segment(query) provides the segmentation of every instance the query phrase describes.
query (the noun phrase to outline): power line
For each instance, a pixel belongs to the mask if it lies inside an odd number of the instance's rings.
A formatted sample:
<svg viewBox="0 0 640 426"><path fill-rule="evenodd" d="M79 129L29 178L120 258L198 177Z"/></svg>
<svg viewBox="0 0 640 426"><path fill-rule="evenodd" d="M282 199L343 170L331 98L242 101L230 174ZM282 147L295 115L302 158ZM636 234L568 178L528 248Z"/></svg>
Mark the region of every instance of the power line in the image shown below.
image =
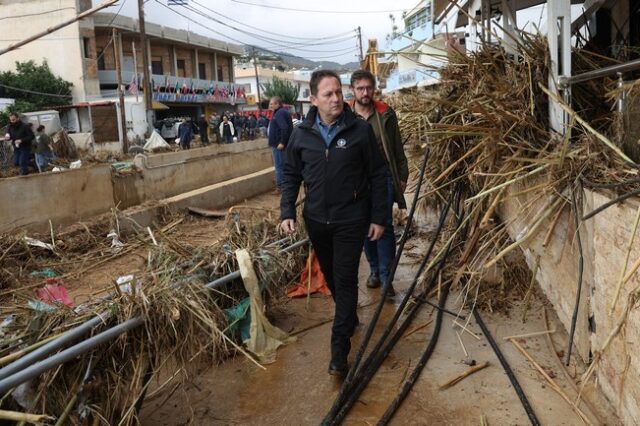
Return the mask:
<svg viewBox="0 0 640 426"><path fill-rule="evenodd" d="M406 9L386 10L378 10L374 11L366 10L353 11L335 10L315 10L303 9L291 8L253 3L247 1L235 0L230 0L236 3L259 7L271 9L309 13L337 14L367 14L390 13L402 12Z"/></svg>
<svg viewBox="0 0 640 426"><path fill-rule="evenodd" d="M49 93L42 92L19 88L0 83L0 87L2 87L11 90L27 93L46 96L49 97L68 98L72 98L72 95L65 95Z"/></svg>
<svg viewBox="0 0 640 426"><path fill-rule="evenodd" d="M74 10L75 12L76 8L74 7L63 7L65 8L54 9L42 12L28 14L0 17L0 20L12 19L16 19L26 17L43 15L51 13L53 13L65 10Z"/></svg>
<svg viewBox="0 0 640 426"><path fill-rule="evenodd" d="M336 42L327 40L315 43L311 43L308 41L296 42L292 42L289 40L282 40L247 31L228 24L191 6L187 6L183 5L183 7L190 11L197 13L219 24L232 29L242 34L250 36L264 42L273 43L273 44L282 48L294 48L294 46L307 46L318 45L333 44ZM344 40L352 38L352 36L344 38L346 39Z"/></svg>
<svg viewBox="0 0 640 426"><path fill-rule="evenodd" d="M222 33L213 29L190 17L166 5L158 0L154 1L159 4L165 8L203 28L226 39L233 41L239 44L260 49L269 50L264 48L257 45L247 43L237 39L227 34ZM345 54L340 55L334 55L323 58L331 58L341 56ZM284 46L280 45L280 47L289 48L291 46ZM245 32L241 30L235 30L244 34ZM287 55L292 57L296 55ZM283 55L279 53L273 52L280 55Z"/></svg>
<svg viewBox="0 0 640 426"><path fill-rule="evenodd" d="M224 18L242 25L255 30L261 31L265 33L281 37L290 38L295 38L303 40L322 40L336 38L352 33L355 30L351 30L343 33L337 34L331 36L319 37L302 37L298 36L294 37L291 36L273 32L255 27L237 20L231 17L227 16L204 5L195 0L192 0L192 2L204 9L214 13Z"/></svg>

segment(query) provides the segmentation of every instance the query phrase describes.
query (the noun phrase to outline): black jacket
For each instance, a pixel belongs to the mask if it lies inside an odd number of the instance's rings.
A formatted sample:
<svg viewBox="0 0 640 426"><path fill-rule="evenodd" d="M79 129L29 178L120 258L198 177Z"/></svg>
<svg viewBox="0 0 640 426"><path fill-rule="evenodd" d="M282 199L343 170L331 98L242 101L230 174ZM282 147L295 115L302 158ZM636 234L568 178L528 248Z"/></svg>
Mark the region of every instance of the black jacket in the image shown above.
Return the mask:
<svg viewBox="0 0 640 426"><path fill-rule="evenodd" d="M379 151L375 136L369 124L357 118L346 104L343 122L340 125L328 148L315 122L317 109L312 107L303 123L294 129L284 154L282 195L281 202L281 219L296 219L295 205L301 182L304 182L306 197L304 205L304 218L323 223L353 223L365 221L381 225L386 223L386 211L387 195L386 178L388 171L384 159Z"/></svg>
<svg viewBox="0 0 640 426"><path fill-rule="evenodd" d="M25 123L19 120L14 124L9 124L7 127L7 132L10 136L10 139L14 148L16 148L15 143L16 140L21 140L21 145L16 149L26 150L30 152L31 144L35 137L33 132L29 126Z"/></svg>
<svg viewBox="0 0 640 426"><path fill-rule="evenodd" d="M272 118L269 125L268 144L271 147L276 147L280 144L282 144L286 147L293 129L293 123L289 113L285 108L281 107L274 111Z"/></svg>

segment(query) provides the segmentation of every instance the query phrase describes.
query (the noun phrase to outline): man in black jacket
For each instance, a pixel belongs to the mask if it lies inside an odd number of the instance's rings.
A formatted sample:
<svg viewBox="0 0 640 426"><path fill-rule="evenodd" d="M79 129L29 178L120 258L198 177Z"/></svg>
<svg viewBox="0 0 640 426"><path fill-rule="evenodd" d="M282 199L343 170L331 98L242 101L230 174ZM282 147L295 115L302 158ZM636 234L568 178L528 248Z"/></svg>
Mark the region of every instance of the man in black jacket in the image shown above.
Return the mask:
<svg viewBox="0 0 640 426"><path fill-rule="evenodd" d="M276 179L276 191L282 191L283 177L282 172L283 152L291 135L293 128L293 123L288 111L284 108L280 97L275 96L270 99L269 108L273 113L272 118L268 126L268 144L272 150Z"/></svg>
<svg viewBox="0 0 640 426"><path fill-rule="evenodd" d="M31 144L34 138L33 132L29 126L20 120L18 114L12 112L9 117L10 122L7 128L7 132L5 136L5 140L10 140L14 150L14 155L13 157L15 166L20 166L21 175L27 175L28 173L29 162L31 153Z"/></svg>
<svg viewBox="0 0 640 426"><path fill-rule="evenodd" d="M372 240L380 239L386 222L387 169L370 125L360 119L344 104L340 79L334 71L320 70L312 74L310 84L312 107L303 123L294 129L284 156L281 208L281 229L287 233L295 232L296 211L295 205L300 185L304 181L306 196L303 215L308 233L336 305L332 330L330 375L345 376L348 369L347 358L351 347L350 339L357 324L358 268L365 236Z"/></svg>

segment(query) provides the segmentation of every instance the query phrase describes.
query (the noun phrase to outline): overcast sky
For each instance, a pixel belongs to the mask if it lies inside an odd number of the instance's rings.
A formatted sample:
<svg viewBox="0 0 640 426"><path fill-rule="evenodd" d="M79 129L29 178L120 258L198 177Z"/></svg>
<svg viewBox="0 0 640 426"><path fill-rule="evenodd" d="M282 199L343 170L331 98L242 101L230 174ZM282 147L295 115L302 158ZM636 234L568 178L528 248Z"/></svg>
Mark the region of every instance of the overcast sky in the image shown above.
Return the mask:
<svg viewBox="0 0 640 426"><path fill-rule="evenodd" d="M357 48L355 28L361 26L365 53L368 38L378 38L380 47L385 47L384 37L391 31L390 13L394 13L399 23L402 10L409 10L418 4L418 0L398 0L391 2L374 2L370 0L325 0L317 2L266 0L189 0L190 7L202 11L198 13L181 6L166 7L168 0L147 0L145 4L145 14L147 21L171 27L187 29L213 38L265 47L277 51L282 51L314 60L328 60L344 63L357 60ZM122 7L120 13L126 16L137 17L137 0L122 0L116 5L105 10L114 13ZM226 24L253 34L248 34L236 31L210 19L206 15L222 21ZM102 0L93 0L94 5L100 4Z"/></svg>

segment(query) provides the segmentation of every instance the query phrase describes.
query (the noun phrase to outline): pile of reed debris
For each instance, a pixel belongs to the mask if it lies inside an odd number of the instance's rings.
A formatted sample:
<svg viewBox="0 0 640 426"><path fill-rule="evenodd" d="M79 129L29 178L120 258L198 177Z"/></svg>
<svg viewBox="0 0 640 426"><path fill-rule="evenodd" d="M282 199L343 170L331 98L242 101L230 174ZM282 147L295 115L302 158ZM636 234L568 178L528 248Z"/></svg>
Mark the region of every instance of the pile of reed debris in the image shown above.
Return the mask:
<svg viewBox="0 0 640 426"><path fill-rule="evenodd" d="M123 326L126 331L12 389L3 392L4 397L0 400L0 419L14 419L47 424L138 424L137 414L151 379L161 371L170 371L176 380L187 380L197 367L223 361L227 357L241 353L254 360L242 347L239 337L228 331L230 325L224 310L235 306L248 295L238 276L222 285L206 286L221 277L236 273L238 266L234 253L236 249L246 249L251 254L258 277L268 295L267 304L271 307L283 297L287 286L304 265L305 250L280 251L294 241L278 236L275 220L268 211L243 209L227 213L213 243L193 244L175 232L188 217L169 216L153 229L134 227L132 233L119 232L122 219L115 213L110 219L78 226L63 235L45 234L33 239L21 235L0 237L1 318L5 320L0 329L0 370L82 324L97 320L90 333L72 341L67 346ZM95 295L79 306L49 305L34 301L34 290L54 280L72 281L93 269L124 256L140 256L144 265L123 283L112 283L110 294ZM33 367L34 361L20 368L21 373Z"/></svg>
<svg viewBox="0 0 640 426"><path fill-rule="evenodd" d="M578 216L582 216L579 188L607 185L622 193L639 187L638 168L620 148L621 134L620 117L612 110L611 92L615 90L615 81L582 84L574 89L573 105L580 106L582 113L576 113L572 107L562 103L572 122L563 135L549 131L548 106L550 96L559 101L548 89L548 61L546 39L523 35L516 61L500 47L488 46L474 54L450 56L450 62L441 72L441 83L435 91L416 90L391 97L389 101L399 114L401 131L408 144L407 151L415 153L413 163L417 162L426 148L430 151L420 199L423 207L442 205L458 185L463 191L462 201L466 215L465 223L452 232L469 231L455 265L457 281L465 274L468 293L487 296L478 300L471 298L471 303L481 302L486 308L498 303L499 292L484 291L481 285L494 266L502 266L503 272L511 269L505 263L518 248L566 209L573 205L572 198L575 193ZM515 242L509 240L506 225L496 214L504 200L525 194L533 195L522 210L529 220L528 232ZM583 70L599 65L585 52L578 51L575 55ZM542 201L545 207L541 210L530 207Z"/></svg>

